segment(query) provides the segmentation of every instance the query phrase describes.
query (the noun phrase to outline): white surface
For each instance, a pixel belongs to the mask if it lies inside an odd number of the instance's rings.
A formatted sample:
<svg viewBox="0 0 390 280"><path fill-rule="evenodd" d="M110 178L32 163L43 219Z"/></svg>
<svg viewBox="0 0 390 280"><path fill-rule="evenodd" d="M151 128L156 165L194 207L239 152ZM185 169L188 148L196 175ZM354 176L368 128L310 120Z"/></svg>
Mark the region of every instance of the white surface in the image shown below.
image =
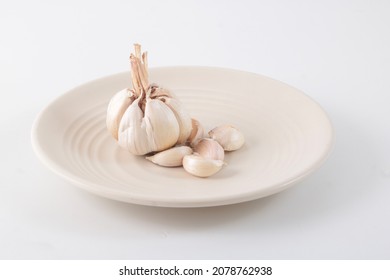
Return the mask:
<svg viewBox="0 0 390 280"><path fill-rule="evenodd" d="M229 123L238 126L246 138L245 146L233 153L226 153L225 161L228 165L213 176L206 179L192 176L181 168L163 168L155 165L141 156L135 156L119 146L107 129L106 119L108 104L114 93L129 86L130 75L128 71L105 77L88 83L66 93L51 103L39 114L32 128L32 145L37 155L48 168L81 188L101 196L121 201L144 205L175 207L200 207L232 204L252 200L279 192L305 178L322 164L328 156L332 146L333 130L327 115L319 105L298 90L269 78L251 73L220 68L187 66L151 68L149 72L150 80L167 88L178 97L190 114L204 125L206 132L220 124Z"/></svg>
<svg viewBox="0 0 390 280"><path fill-rule="evenodd" d="M69 1L57 4L47 1L2 1L0 5L0 87L1 99L0 248L0 259L45 258L105 259L116 258L246 258L365 259L390 257L390 154L389 103L390 39L388 30L390 5L387 1L237 1L233 4L228 1L135 1L108 1L104 4L91 1ZM232 68L259 73L281 80L302 90L322 105L332 119L336 134L336 144L333 154L322 168L302 183L277 195L248 203L214 208L192 209L164 209L131 205L100 198L74 187L46 169L33 154L30 142L31 125L38 112L52 100L71 88L86 81L128 69L127 58L131 44L136 41L141 43L150 53L150 66L189 65L202 65Z"/></svg>

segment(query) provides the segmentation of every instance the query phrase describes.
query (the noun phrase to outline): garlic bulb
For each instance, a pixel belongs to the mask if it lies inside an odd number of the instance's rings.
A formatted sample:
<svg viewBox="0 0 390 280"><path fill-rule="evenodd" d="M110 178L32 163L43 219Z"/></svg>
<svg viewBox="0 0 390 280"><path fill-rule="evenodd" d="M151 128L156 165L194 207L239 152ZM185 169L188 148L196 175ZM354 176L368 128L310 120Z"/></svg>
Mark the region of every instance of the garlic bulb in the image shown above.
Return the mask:
<svg viewBox="0 0 390 280"><path fill-rule="evenodd" d="M194 148L194 152L207 159L222 160L224 160L224 150L222 146L216 141L212 139L208 138L203 138L198 141Z"/></svg>
<svg viewBox="0 0 390 280"><path fill-rule="evenodd" d="M158 153L152 156L147 157L145 158L149 160L156 164L161 166L172 167L182 166L183 158L184 156L192 154L192 150L190 147L186 146L177 146Z"/></svg>
<svg viewBox="0 0 390 280"><path fill-rule="evenodd" d="M245 141L243 134L236 128L234 126L228 125L222 125L213 129L208 133L211 138L215 140L222 146L225 151L233 151L238 149L242 147Z"/></svg>
<svg viewBox="0 0 390 280"><path fill-rule="evenodd" d="M133 89L123 89L113 96L108 106L106 122L108 129L116 140L118 140L119 145L135 155L143 155L152 152L157 152L165 150L175 145L184 143L188 138L191 133L192 127L191 118L185 110L179 100L168 91L154 84L149 84L147 68L147 54L145 51L141 56L141 45L135 44L135 53L130 56Z"/></svg>
<svg viewBox="0 0 390 280"><path fill-rule="evenodd" d="M198 177L208 177L215 174L216 173L221 170L221 169L225 163L221 160L219 160L207 159L201 156L196 154L191 154L193 155L188 155L184 156L183 161L183 166L186 171L191 174Z"/></svg>

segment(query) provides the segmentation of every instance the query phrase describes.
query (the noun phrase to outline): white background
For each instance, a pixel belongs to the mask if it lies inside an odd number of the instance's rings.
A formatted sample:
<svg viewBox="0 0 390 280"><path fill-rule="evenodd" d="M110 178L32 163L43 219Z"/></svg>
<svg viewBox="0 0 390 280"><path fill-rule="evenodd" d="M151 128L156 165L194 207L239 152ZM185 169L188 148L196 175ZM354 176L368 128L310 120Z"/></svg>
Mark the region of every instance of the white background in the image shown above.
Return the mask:
<svg viewBox="0 0 390 280"><path fill-rule="evenodd" d="M390 78L390 1L226 1L61 1L0 1L0 212L0 259L250 259L390 259L390 254ZM150 66L199 65L233 68L267 75L299 88L322 105L334 124L336 139L334 151L324 166L303 182L277 195L247 203L213 208L185 209L156 208L126 204L98 197L81 190L53 174L38 161L31 148L30 133L34 118L49 102L71 88L90 80L129 69L128 56L134 42L140 42L149 52Z"/></svg>

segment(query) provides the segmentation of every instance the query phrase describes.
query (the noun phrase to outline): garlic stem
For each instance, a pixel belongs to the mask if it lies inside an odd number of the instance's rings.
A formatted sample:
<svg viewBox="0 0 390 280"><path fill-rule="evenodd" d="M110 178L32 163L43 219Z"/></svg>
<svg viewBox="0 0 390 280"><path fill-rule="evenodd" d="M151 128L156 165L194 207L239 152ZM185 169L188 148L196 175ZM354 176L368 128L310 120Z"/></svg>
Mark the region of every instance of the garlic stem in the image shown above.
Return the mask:
<svg viewBox="0 0 390 280"><path fill-rule="evenodd" d="M130 55L131 68L132 72L131 72L133 84L134 91L136 92L138 96L143 92L146 92L149 86L148 78L147 63L147 53L143 53L141 56L141 46L138 44L134 44L135 51L135 55L133 54Z"/></svg>
<svg viewBox="0 0 390 280"><path fill-rule="evenodd" d="M135 52L135 56L139 59L141 58L141 45L136 43L134 45Z"/></svg>
<svg viewBox="0 0 390 280"><path fill-rule="evenodd" d="M139 59L133 55L130 59L131 59L132 69L132 75L136 77L135 78L137 81L137 85L141 94L142 90L144 92L147 90L148 86L149 86L143 71L142 68L141 63Z"/></svg>
<svg viewBox="0 0 390 280"><path fill-rule="evenodd" d="M143 86L143 90L146 91L149 86L149 84L147 78L147 71L144 66L142 62L138 57L137 60L137 64L139 71L139 75L142 86Z"/></svg>
<svg viewBox="0 0 390 280"><path fill-rule="evenodd" d="M144 70L144 73L145 78L148 82L148 67L147 52L144 52L142 55L142 60L145 72Z"/></svg>
<svg viewBox="0 0 390 280"><path fill-rule="evenodd" d="M134 91L137 97L141 95L141 88L139 80L137 67L135 62L136 60L136 59L133 54L130 55L131 69L131 74L133 86Z"/></svg>

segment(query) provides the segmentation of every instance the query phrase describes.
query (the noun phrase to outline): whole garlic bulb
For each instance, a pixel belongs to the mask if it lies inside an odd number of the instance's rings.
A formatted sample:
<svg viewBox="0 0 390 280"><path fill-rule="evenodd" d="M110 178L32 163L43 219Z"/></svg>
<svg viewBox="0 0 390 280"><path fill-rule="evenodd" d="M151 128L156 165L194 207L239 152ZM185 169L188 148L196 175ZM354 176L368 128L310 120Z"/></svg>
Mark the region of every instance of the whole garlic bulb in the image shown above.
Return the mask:
<svg viewBox="0 0 390 280"><path fill-rule="evenodd" d="M113 137L118 141L119 145L135 155L144 155L151 152L157 152L165 150L177 144L181 144L185 143L192 131L192 125L190 116L185 110L179 100L168 91L154 84L149 84L147 68L147 53L145 52L141 55L141 45L135 44L135 54L130 55L132 81L133 85L133 89L124 89L115 94L110 100L107 111L106 124Z"/></svg>

